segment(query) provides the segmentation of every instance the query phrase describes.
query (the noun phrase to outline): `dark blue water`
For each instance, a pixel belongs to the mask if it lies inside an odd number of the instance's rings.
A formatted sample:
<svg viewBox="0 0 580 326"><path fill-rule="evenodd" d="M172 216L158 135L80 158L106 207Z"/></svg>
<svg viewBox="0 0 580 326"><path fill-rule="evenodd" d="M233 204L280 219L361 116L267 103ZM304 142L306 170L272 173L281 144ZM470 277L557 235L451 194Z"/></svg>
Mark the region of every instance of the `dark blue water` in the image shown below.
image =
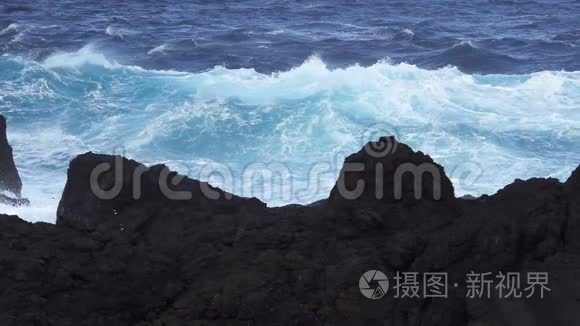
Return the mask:
<svg viewBox="0 0 580 326"><path fill-rule="evenodd" d="M517 178L553 176L564 180L580 161L580 1L292 1L133 1L24 1L4 0L0 5L0 111L11 121L9 134L24 181L24 194L32 199L32 208L0 208L33 220L53 220L69 159L86 151L123 154L147 163L162 162L187 175L209 181L239 195L258 197L272 205L310 202L327 196L345 156L359 149L366 142L388 133L429 154L444 165L459 194L491 193ZM275 180L265 172L277 172L284 177Z"/></svg>
<svg viewBox="0 0 580 326"><path fill-rule="evenodd" d="M521 1L452 1L430 0L400 1L263 1L181 1L171 0L117 1L113 0L95 1L24 1L4 0L4 10L0 14L1 28L17 23L20 27L0 35L0 53L18 54L36 60L42 60L56 50L72 51L92 42L97 49L116 58L120 63L136 65L149 69L172 69L195 72L221 65L229 69L252 68L264 73L289 69L302 64L311 54L317 54L330 66L344 67L357 63L371 65L382 59L389 58L394 62L406 62L430 69L453 64L466 73L526 73L545 70L580 70L580 1L567 0Z"/></svg>

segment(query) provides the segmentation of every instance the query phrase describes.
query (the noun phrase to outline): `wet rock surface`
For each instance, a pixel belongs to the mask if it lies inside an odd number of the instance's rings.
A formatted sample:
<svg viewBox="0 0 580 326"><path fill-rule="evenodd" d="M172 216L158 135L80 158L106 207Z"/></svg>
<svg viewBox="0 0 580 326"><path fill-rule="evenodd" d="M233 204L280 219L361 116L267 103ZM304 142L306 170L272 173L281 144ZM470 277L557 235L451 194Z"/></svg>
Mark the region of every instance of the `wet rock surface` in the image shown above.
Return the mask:
<svg viewBox="0 0 580 326"><path fill-rule="evenodd" d="M328 199L309 206L268 207L256 199L240 198L187 178L168 190L190 192L189 200L170 200L158 180L177 176L162 166L146 168L136 162L118 157L86 153L71 162L66 185L59 208L57 224L29 223L14 216L0 216L0 320L6 325L411 325L576 325L580 319L580 200L580 167L564 184L554 179L517 180L494 195L467 200L454 198L453 188L443 169L424 154L399 143L396 149L376 158L364 149L344 161L364 164L364 171L344 172L339 180L351 190L358 180L365 180L374 190L378 179L386 185L381 199L365 188L357 198L345 198L335 186ZM394 299L393 287L379 300L366 299L359 290L359 277L372 268L383 271L393 283L396 272L447 272L449 279L449 298ZM551 291L542 299L472 299L466 298L466 275L471 272L549 272ZM440 173L441 189L439 199L433 198L434 176L427 176L419 183L406 177L395 179L396 168L404 163L431 164ZM104 170L94 178L99 189L119 191L112 199L99 198L91 188L91 173L103 163L123 166L121 177ZM133 196L135 180L141 180L140 197ZM402 190L397 197L393 190L396 182L401 182ZM379 161L384 167L378 178L375 166ZM217 197L207 199L207 189L212 190ZM417 184L424 198L415 198Z"/></svg>

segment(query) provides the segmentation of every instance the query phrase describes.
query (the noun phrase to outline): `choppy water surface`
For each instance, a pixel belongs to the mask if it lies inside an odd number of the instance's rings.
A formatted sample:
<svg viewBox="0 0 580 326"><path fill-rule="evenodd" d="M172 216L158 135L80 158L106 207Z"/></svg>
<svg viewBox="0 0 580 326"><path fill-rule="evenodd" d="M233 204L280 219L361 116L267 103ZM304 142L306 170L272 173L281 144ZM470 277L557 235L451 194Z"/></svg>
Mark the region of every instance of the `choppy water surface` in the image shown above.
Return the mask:
<svg viewBox="0 0 580 326"><path fill-rule="evenodd" d="M0 111L10 119L9 134L23 178L25 194L34 202L31 208L0 207L1 212L17 213L29 219L53 221L69 159L86 151L123 154L147 163L163 162L185 174L211 181L241 195L260 197L271 205L313 201L327 196L345 156L357 150L367 141L389 132L414 147L430 154L447 168L459 194L492 193L515 178L542 176L565 178L580 161L580 1L299 1L290 3L269 1L222 2L136 1L34 1L9 1L0 6ZM282 181L268 182L250 175L265 169L290 171ZM211 170L219 170L229 178L212 177Z"/></svg>

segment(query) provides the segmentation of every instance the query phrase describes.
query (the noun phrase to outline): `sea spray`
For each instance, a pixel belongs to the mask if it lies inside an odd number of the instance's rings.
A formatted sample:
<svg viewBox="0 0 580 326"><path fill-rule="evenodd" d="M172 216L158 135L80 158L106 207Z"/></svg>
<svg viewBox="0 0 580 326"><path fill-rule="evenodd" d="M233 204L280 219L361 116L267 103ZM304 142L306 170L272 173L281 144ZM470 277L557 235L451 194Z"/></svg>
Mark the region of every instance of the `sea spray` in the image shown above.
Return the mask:
<svg viewBox="0 0 580 326"><path fill-rule="evenodd" d="M345 156L357 150L366 142L384 134L394 134L406 143L431 155L444 166L459 195L491 193L514 179L541 176L565 178L580 161L580 72L546 71L523 75L468 75L453 67L427 70L408 64L393 64L383 60L371 66L354 65L341 69L331 69L316 55L293 69L265 75L252 69L227 69L220 66L198 73L147 70L136 66L123 65L88 46L78 51L57 53L40 62L9 55L0 56L0 111L12 120L10 137L24 184L23 195L31 199L33 207L2 209L29 219L53 221L65 178L69 160L86 151L121 154L148 163L162 162L194 178L206 178L236 194L259 197L272 205L310 202L327 196ZM283 164L290 172L290 179L263 190L264 178L247 178L248 169L267 169L270 164ZM228 171L233 179L226 182L207 172L210 166Z"/></svg>

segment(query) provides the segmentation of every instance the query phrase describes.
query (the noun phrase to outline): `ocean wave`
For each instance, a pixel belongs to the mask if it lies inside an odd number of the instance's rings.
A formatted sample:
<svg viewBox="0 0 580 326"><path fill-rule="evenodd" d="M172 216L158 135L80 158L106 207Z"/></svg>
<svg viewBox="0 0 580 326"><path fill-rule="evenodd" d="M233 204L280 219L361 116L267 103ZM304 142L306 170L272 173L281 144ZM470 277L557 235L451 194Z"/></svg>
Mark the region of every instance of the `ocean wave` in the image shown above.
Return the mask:
<svg viewBox="0 0 580 326"><path fill-rule="evenodd" d="M67 67L71 68L78 67L88 64L98 65L110 69L123 67L114 61L111 61L102 54L95 51L91 45L88 45L75 52L59 52L53 54L44 60L43 65L48 68L60 68Z"/></svg>
<svg viewBox="0 0 580 326"><path fill-rule="evenodd" d="M123 36L123 34L119 33L112 25L108 25L106 29L105 30L105 34L112 36Z"/></svg>
<svg viewBox="0 0 580 326"><path fill-rule="evenodd" d="M415 34L411 29L405 28L400 31L400 34L410 38L412 38L416 35Z"/></svg>
<svg viewBox="0 0 580 326"><path fill-rule="evenodd" d="M159 53L163 53L168 49L168 45L166 44L162 44L152 49L147 52L147 55L153 55Z"/></svg>
<svg viewBox="0 0 580 326"><path fill-rule="evenodd" d="M313 201L327 195L345 156L359 149L371 135L394 133L403 141L418 149L429 153L447 169L459 194L491 193L516 178L539 176L566 177L580 161L580 72L546 71L521 75L471 75L449 66L428 70L410 64L381 61L369 66L354 65L333 70L319 57L313 56L295 68L270 74L260 73L253 69L230 69L220 66L198 73L150 70L121 64L101 53L91 45L74 52L56 53L40 63L8 55L0 57L0 84L11 86L2 88L0 110L8 115L14 132L12 140L17 161L24 172L25 195L41 202L40 193L60 194L62 184L54 182L56 174L64 178L69 158L87 150L108 153L120 153L145 162L179 162L179 171L195 178L203 175L205 161L231 168L236 181L224 188L237 194L257 196L273 205ZM254 162L281 162L290 167L294 181L289 187L270 196L247 191L258 185L242 183L242 169ZM309 171L321 164L327 167L323 183L311 186ZM42 143L22 136L31 129L38 130L33 137L46 137L43 130L59 130ZM474 171L473 166L480 174L477 185L464 178L465 170ZM472 51L473 45L466 43L454 47L460 51ZM298 198L281 196L287 192L303 194ZM184 167L182 162L193 162Z"/></svg>
<svg viewBox="0 0 580 326"><path fill-rule="evenodd" d="M449 65L457 66L461 67L462 71L469 73L479 72L492 73L499 73L509 67L516 66L520 59L507 54L501 54L482 48L475 46L471 41L467 40L456 43L439 53L425 59L421 60L421 64L431 68L438 68Z"/></svg>
<svg viewBox="0 0 580 326"><path fill-rule="evenodd" d="M17 32L20 26L16 23L12 23L0 31L0 35L6 34L12 32Z"/></svg>
<svg viewBox="0 0 580 326"><path fill-rule="evenodd" d="M10 42L11 43L17 43L22 42L23 38L24 38L25 34L21 32L21 33L16 34L12 39Z"/></svg>
<svg viewBox="0 0 580 326"><path fill-rule="evenodd" d="M44 59L40 64L45 68L51 69L60 68L80 68L88 66L95 66L110 69L115 69L130 70L134 72L146 72L159 74L182 75L189 73L170 70L148 70L138 66L132 65L124 65L108 58L102 53L97 51L94 45L88 44L77 51L71 52L56 52ZM30 66L37 66L38 62L33 62ZM15 60L19 60L17 56ZM13 56L8 57L15 58Z"/></svg>
<svg viewBox="0 0 580 326"><path fill-rule="evenodd" d="M25 30L22 27L22 26L16 23L11 23L11 24L4 28L5 29L0 30L0 34L1 38L6 36L11 37L7 44L13 44L22 42L23 39L25 35L24 34Z"/></svg>
<svg viewBox="0 0 580 326"><path fill-rule="evenodd" d="M123 39L127 36L133 35L137 33L136 32L128 28L122 27L117 26L113 24L107 26L105 30L105 34L110 36L117 37L121 39Z"/></svg>

